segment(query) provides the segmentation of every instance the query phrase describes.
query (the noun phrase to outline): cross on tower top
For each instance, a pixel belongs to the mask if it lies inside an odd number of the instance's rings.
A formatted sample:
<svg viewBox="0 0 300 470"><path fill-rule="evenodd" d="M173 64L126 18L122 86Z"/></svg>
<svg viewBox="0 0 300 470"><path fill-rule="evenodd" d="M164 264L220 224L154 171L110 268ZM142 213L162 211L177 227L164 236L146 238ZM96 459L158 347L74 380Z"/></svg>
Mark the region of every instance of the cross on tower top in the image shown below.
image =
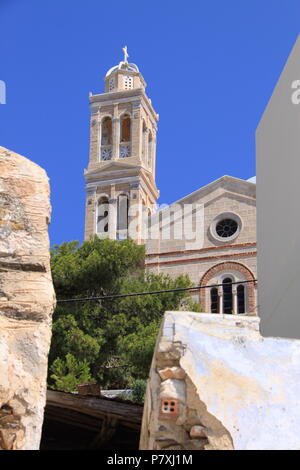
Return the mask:
<svg viewBox="0 0 300 470"><path fill-rule="evenodd" d="M122 48L124 55L124 62L126 63L129 61L127 60L129 56L127 49L127 46L125 46L124 48L123 46L123 50Z"/></svg>

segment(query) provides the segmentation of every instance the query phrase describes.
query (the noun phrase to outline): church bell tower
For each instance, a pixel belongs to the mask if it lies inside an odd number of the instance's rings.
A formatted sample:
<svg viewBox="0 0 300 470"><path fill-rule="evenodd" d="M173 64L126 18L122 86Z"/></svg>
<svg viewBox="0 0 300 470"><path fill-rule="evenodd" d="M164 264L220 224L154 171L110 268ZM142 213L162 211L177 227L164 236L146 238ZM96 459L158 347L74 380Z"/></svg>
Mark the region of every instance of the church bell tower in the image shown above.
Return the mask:
<svg viewBox="0 0 300 470"><path fill-rule="evenodd" d="M123 47L124 60L107 72L105 79L105 90L103 94L90 95L90 108L91 112L90 131L90 153L88 169L84 173L86 184L86 201L85 240L96 234L100 237L121 240L129 236L139 243L144 243L142 214L152 215L159 195L155 182L157 115L152 106L151 101L145 93L146 83L137 66L128 62L127 47Z"/></svg>

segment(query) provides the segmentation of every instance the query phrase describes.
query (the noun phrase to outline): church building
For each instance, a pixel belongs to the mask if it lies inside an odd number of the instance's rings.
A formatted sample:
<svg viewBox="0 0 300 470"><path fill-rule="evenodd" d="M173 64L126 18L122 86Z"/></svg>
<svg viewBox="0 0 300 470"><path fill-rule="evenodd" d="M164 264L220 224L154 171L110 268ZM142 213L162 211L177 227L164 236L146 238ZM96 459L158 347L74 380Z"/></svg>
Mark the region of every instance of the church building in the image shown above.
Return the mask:
<svg viewBox="0 0 300 470"><path fill-rule="evenodd" d="M176 277L181 274L188 274L194 285L202 288L193 293L193 299L199 301L204 312L257 315L256 286L256 185L252 182L229 176L224 176L188 195L161 210L157 210L158 191L155 180L156 162L156 139L158 116L145 92L146 83L137 66L128 62L128 52L124 47L124 60L106 73L104 94L90 94L91 121L90 126L90 154L88 167L85 171L86 197L85 240L95 235L120 240L130 237L146 245L146 269ZM196 238L192 240L190 233Z"/></svg>

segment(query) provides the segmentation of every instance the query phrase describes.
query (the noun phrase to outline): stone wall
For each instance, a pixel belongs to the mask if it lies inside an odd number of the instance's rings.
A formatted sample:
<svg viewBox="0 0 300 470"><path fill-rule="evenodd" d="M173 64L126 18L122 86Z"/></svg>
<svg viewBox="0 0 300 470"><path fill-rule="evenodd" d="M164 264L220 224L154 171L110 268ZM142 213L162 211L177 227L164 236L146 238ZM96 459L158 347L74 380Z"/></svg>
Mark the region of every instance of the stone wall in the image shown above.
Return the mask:
<svg viewBox="0 0 300 470"><path fill-rule="evenodd" d="M148 381L140 443L140 449L163 450L239 450L289 449L295 450L300 448L300 341L275 338L261 338L259 331L259 319L255 317L203 314L184 312L166 312L158 338Z"/></svg>
<svg viewBox="0 0 300 470"><path fill-rule="evenodd" d="M47 175L40 167L21 156L0 147L0 449L13 450L26 450L39 448L46 393L47 361L51 335L51 318L55 301L50 269L48 227L50 216L49 185Z"/></svg>

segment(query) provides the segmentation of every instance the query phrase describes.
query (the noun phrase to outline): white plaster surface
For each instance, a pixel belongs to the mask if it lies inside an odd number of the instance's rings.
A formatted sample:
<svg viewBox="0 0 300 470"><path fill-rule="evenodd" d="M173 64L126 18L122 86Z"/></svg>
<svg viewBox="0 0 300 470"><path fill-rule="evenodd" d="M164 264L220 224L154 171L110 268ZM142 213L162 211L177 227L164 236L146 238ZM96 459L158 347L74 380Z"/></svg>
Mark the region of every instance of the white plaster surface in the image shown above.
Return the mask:
<svg viewBox="0 0 300 470"><path fill-rule="evenodd" d="M172 398L177 399L183 402L184 403L186 398L185 389L185 382L182 380L172 379L168 379L161 383L160 392L160 397L163 398Z"/></svg>
<svg viewBox="0 0 300 470"><path fill-rule="evenodd" d="M184 312L166 312L159 341L163 345L166 341L179 342L186 346L179 363L196 387L200 399L207 407L207 411L217 418L229 432L236 450L300 449L300 341L277 338L263 338L259 332L259 319L254 317L204 314Z"/></svg>

